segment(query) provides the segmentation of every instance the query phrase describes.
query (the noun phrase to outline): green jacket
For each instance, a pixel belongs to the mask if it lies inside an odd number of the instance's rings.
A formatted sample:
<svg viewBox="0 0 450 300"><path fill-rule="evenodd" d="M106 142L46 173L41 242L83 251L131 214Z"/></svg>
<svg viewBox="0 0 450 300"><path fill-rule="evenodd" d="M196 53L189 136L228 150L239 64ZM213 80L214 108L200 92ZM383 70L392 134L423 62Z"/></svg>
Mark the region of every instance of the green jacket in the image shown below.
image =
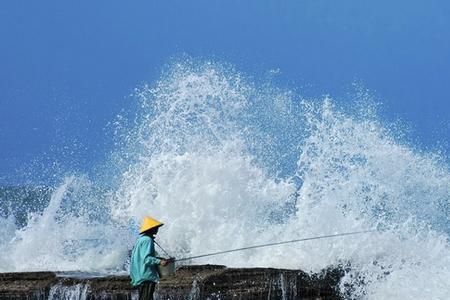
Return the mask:
<svg viewBox="0 0 450 300"><path fill-rule="evenodd" d="M155 248L153 239L146 235L142 235L137 241L132 251L130 269L131 285L136 286L145 281L159 282L159 275L157 269L157 265L159 265L160 261L156 256Z"/></svg>

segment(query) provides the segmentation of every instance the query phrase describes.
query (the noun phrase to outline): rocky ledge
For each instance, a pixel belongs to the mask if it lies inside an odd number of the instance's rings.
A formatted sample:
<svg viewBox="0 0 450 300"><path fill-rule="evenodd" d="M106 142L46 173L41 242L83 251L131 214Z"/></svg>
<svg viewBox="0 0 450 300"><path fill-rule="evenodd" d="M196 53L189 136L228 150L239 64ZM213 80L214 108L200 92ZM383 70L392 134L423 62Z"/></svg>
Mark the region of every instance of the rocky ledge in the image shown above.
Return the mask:
<svg viewBox="0 0 450 300"><path fill-rule="evenodd" d="M177 269L176 275L162 279L158 285L155 295L155 299L316 299L342 299L337 290L337 286L342 275L341 269L329 269L317 274L312 275L298 270L290 270L266 268L228 268L224 266L210 265L201 265L197 266L184 266ZM130 280L128 276L49 272L28 272L26 273L0 273L0 300L16 300L25 299L29 300L54 299L88 300L107 299L121 300L126 299L137 299L137 291L130 286Z"/></svg>

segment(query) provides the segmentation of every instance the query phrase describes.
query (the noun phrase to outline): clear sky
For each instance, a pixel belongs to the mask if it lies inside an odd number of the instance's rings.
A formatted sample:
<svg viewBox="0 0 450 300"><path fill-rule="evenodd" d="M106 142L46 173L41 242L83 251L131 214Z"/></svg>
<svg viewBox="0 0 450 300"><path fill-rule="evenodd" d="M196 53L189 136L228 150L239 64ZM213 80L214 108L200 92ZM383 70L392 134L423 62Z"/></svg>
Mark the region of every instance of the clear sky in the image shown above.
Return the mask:
<svg viewBox="0 0 450 300"><path fill-rule="evenodd" d="M62 169L88 171L90 166L103 159L112 141L105 128L119 111L129 106L129 93L142 82L152 82L157 78L163 66L178 56L187 55L197 58L216 59L235 65L238 70L253 76L272 69L280 69L279 83L310 96L329 94L345 101L345 91L355 80L361 82L383 103L382 118L393 120L399 118L412 127L412 137L423 147L434 147L440 143L447 145L450 128L450 97L448 91L450 80L450 2L445 0L390 0L366 1L360 0L230 1L152 1L148 0L120 1L34 1L6 0L0 2L0 184L18 184L21 172L32 170L29 166L37 161L44 164L57 160L62 161Z"/></svg>

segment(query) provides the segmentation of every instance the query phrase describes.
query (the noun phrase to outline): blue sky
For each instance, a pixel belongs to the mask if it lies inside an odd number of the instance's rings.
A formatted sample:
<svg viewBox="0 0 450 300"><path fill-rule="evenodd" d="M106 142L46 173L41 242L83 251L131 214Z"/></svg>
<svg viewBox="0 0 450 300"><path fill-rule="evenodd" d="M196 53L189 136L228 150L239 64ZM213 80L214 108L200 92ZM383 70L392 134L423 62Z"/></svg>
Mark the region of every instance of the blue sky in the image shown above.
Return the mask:
<svg viewBox="0 0 450 300"><path fill-rule="evenodd" d="M42 172L51 161L61 161L63 170L88 171L91 166L103 160L112 141L104 127L123 109L129 107L129 94L139 84L156 80L163 66L175 58L186 54L194 58L215 59L235 65L238 70L256 77L271 69L280 69L279 84L297 90L307 96L331 95L345 102L345 92L355 80L363 83L383 104L381 117L392 122L399 118L412 127L412 138L422 147L434 147L439 144L447 145L450 128L450 98L447 91L450 78L450 1L363 1L359 0L259 1L83 1L1 1L0 9L0 184L21 184L23 172ZM36 161L44 166L35 169Z"/></svg>

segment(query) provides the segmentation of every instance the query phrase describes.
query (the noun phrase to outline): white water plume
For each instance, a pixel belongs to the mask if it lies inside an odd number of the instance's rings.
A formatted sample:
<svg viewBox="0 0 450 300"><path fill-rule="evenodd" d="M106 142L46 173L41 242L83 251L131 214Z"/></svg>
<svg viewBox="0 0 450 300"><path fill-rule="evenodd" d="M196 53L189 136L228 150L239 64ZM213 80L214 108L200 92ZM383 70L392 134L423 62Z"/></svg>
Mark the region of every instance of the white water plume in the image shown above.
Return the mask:
<svg viewBox="0 0 450 300"><path fill-rule="evenodd" d="M188 63L173 64L155 85L138 88L136 94L141 108L133 126L122 128L124 142L117 151L117 168L122 170L119 185L111 191L96 191L95 185L83 176L70 177L55 191L47 208L41 213L31 216L26 227L9 230L8 237L0 246L9 262L4 269L15 270L61 269L66 270L121 270L126 260L126 254L132 245L137 225L146 214L166 222L158 236L159 241L173 256L182 257L284 240L377 228L375 233L313 241L242 252L200 259L192 263L214 263L237 267L277 267L317 271L331 265L342 265L347 271L340 288L349 298L386 299L445 299L450 293L450 252L448 239L450 219L450 174L448 166L438 155L416 150L396 138L396 132L381 122L370 108L357 113L337 108L333 99L301 100L293 94L270 86L253 83L231 68L212 63Z"/></svg>

